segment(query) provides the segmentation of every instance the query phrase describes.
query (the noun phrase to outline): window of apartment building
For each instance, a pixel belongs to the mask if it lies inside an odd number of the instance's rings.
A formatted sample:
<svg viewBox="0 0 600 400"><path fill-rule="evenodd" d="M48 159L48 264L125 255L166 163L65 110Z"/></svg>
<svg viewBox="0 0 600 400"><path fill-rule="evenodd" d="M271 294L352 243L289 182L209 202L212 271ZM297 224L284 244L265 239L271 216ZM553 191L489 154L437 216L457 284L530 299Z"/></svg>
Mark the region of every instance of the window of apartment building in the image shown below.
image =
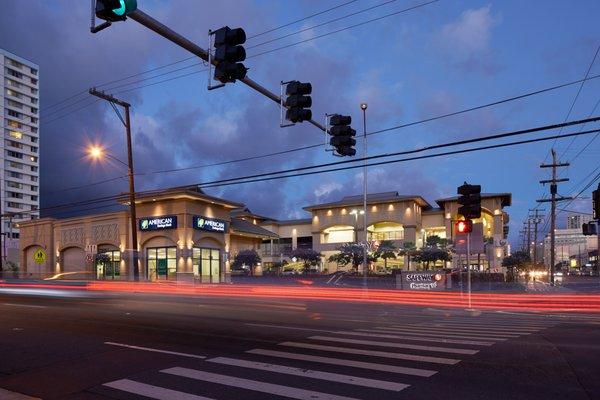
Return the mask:
<svg viewBox="0 0 600 400"><path fill-rule="evenodd" d="M10 127L19 129L23 129L23 125L20 123L19 122L7 119L6 118L5 123L6 125Z"/></svg>
<svg viewBox="0 0 600 400"><path fill-rule="evenodd" d="M37 153L38 152L38 148L34 146L31 146L31 152Z"/></svg>
<svg viewBox="0 0 600 400"><path fill-rule="evenodd" d="M32 195L30 196L32 201L38 201L38 196L36 195Z"/></svg>
<svg viewBox="0 0 600 400"><path fill-rule="evenodd" d="M37 124L38 122L38 118L34 117L30 117L31 122Z"/></svg>
<svg viewBox="0 0 600 400"><path fill-rule="evenodd" d="M38 113L38 109L33 107L30 107L31 113L37 114Z"/></svg>
<svg viewBox="0 0 600 400"><path fill-rule="evenodd" d="M30 207L31 211L36 211L38 210L38 206L34 205L33 205Z"/></svg>
<svg viewBox="0 0 600 400"><path fill-rule="evenodd" d="M9 130L6 130L6 132L10 137L18 139L22 139L23 135L21 132Z"/></svg>
<svg viewBox="0 0 600 400"><path fill-rule="evenodd" d="M35 162L39 161L38 160L38 157L34 156L31 156L29 157L30 161ZM35 166L36 170L37 172L37 167L36 168ZM32 167L32 171L33 169L34 167Z"/></svg>
<svg viewBox="0 0 600 400"><path fill-rule="evenodd" d="M9 68L6 68L6 73L11 76L21 79L23 78L23 74L19 72Z"/></svg>
<svg viewBox="0 0 600 400"><path fill-rule="evenodd" d="M22 209L22 205L23 206L21 203L11 202L6 202L6 206L10 208Z"/></svg>
<svg viewBox="0 0 600 400"><path fill-rule="evenodd" d="M5 81L7 86L15 87L16 88L20 88L22 86L19 82L6 78Z"/></svg>
<svg viewBox="0 0 600 400"><path fill-rule="evenodd" d="M22 109L23 107L22 103L17 102L12 100L7 100L7 105L11 107Z"/></svg>
<svg viewBox="0 0 600 400"><path fill-rule="evenodd" d="M19 169L23 169L23 164L16 162L10 161L8 164L9 167Z"/></svg>
<svg viewBox="0 0 600 400"><path fill-rule="evenodd" d="M29 186L31 187L31 191L36 191L38 190L38 186L33 185Z"/></svg>
<svg viewBox="0 0 600 400"><path fill-rule="evenodd" d="M38 172L38 167L36 166L32 166L30 167L32 172ZM36 160L37 162L37 157Z"/></svg>
<svg viewBox="0 0 600 400"><path fill-rule="evenodd" d="M9 150L7 150L6 155L7 153L7 157L8 156L20 159L24 158L22 153Z"/></svg>
<svg viewBox="0 0 600 400"><path fill-rule="evenodd" d="M10 181L6 181L6 186L12 188L22 189L23 188L23 184L18 182Z"/></svg>
<svg viewBox="0 0 600 400"><path fill-rule="evenodd" d="M17 98L21 98L21 94L13 90L9 89L5 89L5 91L6 95L11 96Z"/></svg>
<svg viewBox="0 0 600 400"><path fill-rule="evenodd" d="M6 140L6 145L9 146L16 148L22 149L23 147L24 146L20 143L12 140Z"/></svg>
<svg viewBox="0 0 600 400"><path fill-rule="evenodd" d="M30 71L32 75L36 75L38 74L38 70L33 68L30 68Z"/></svg>
<svg viewBox="0 0 600 400"><path fill-rule="evenodd" d="M9 116L17 118L22 119L23 115L20 113L16 111L12 110L7 110Z"/></svg>
<svg viewBox="0 0 600 400"><path fill-rule="evenodd" d="M38 81L37 79L31 78L30 77L31 84L37 85Z"/></svg>
<svg viewBox="0 0 600 400"><path fill-rule="evenodd" d="M17 68L22 68L23 66L23 64L17 61L7 57L6 59L7 63L8 64L13 66Z"/></svg>
<svg viewBox="0 0 600 400"><path fill-rule="evenodd" d="M6 192L8 198L14 198L21 199L23 198L23 194L22 193L12 192L8 191L10 192Z"/></svg>
<svg viewBox="0 0 600 400"><path fill-rule="evenodd" d="M38 178L35 176L30 176L30 180L33 182L38 182Z"/></svg>
<svg viewBox="0 0 600 400"><path fill-rule="evenodd" d="M37 104L38 100L36 98L32 97L31 96L30 100L32 104Z"/></svg>
<svg viewBox="0 0 600 400"><path fill-rule="evenodd" d="M12 238L14 239L18 239L20 235L19 232L13 232L12 234Z"/></svg>
<svg viewBox="0 0 600 400"><path fill-rule="evenodd" d="M13 171L7 171L7 176L13 178L19 179L23 179L23 175L24 174Z"/></svg>
<svg viewBox="0 0 600 400"><path fill-rule="evenodd" d="M31 88L31 94L37 95L38 93L38 89Z"/></svg>
<svg viewBox="0 0 600 400"><path fill-rule="evenodd" d="M34 127L31 127L30 130L32 133L36 133L37 135L38 131L38 128ZM36 141L37 143L38 139L33 137L32 136L31 141L35 143Z"/></svg>

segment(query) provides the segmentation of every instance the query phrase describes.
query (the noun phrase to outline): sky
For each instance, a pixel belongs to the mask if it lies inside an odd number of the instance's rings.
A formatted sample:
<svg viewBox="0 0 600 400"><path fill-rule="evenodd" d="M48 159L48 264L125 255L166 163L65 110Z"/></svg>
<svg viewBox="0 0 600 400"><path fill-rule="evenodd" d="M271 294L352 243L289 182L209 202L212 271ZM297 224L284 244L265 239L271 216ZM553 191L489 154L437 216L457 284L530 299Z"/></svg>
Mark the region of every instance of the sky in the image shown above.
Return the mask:
<svg viewBox="0 0 600 400"><path fill-rule="evenodd" d="M207 47L207 31L226 25L245 29L248 76L278 94L280 81L298 80L313 83L313 116L321 122L326 112L352 115L354 127L362 134L360 103L367 102L367 132L421 120L572 81L600 74L600 56L591 64L600 43L600 1L435 1L358 1L190 0L163 1L138 0L139 8L202 47ZM126 172L118 162L91 162L84 153L89 144L102 144L113 157L126 160L125 130L109 105L86 94L93 85L132 104L133 148L137 190L165 188L341 160L322 146L286 154L213 166L208 165L326 142L324 133L308 123L280 129L278 106L240 82L208 92L206 66L191 54L130 19L93 35L89 32L90 16L89 1L2 0L0 18L0 47L40 65L40 160L42 209L55 205L127 192ZM538 183L548 177L548 169L541 169L553 144L562 161L572 163L559 174L571 180L558 186L560 195L576 195L597 172L600 155L600 139L592 141L578 157L577 153L594 138L593 134L569 139L370 167L367 175L369 192L395 191L423 196L433 205L438 198L455 195L457 186L465 182L482 185L482 192L511 192L510 237L514 244L529 209L549 191ZM435 144L580 119L600 114L600 78L576 85L500 105L369 136L368 155L407 150ZM206 188L206 193L245 203L254 213L282 219L307 217L301 207L362 192L362 169L355 169L272 181ZM590 194L596 183L566 207L591 213ZM52 212L59 216L103 211L97 206ZM600 123L589 123L583 129L600 128ZM559 226L564 226L565 212L558 215ZM309 16L339 5L336 9L316 16ZM563 128L563 135L582 128ZM560 132L529 134L533 138ZM362 143L359 139L356 148L362 156ZM175 172L158 171L197 167ZM423 3L420 8L398 12Z"/></svg>

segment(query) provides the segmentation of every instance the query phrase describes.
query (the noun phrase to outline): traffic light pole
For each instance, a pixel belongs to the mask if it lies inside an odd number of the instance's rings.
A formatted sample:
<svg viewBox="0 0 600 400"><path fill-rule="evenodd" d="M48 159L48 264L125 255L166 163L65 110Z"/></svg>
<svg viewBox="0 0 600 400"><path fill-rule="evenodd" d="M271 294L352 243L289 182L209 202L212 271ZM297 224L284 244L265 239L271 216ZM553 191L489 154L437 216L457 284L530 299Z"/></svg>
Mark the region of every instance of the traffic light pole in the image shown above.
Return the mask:
<svg viewBox="0 0 600 400"><path fill-rule="evenodd" d="M468 283L467 281L468 302L468 310L472 309L471 296L471 276L470 255L470 240L471 232L467 232L467 252L466 256L467 264L467 277Z"/></svg>
<svg viewBox="0 0 600 400"><path fill-rule="evenodd" d="M365 242L363 258L363 270L365 289L367 286L367 246L368 240L367 217L367 144L366 121L366 114L367 104L363 102L360 106L362 111L363 117L363 151L364 157L363 182L363 205L364 211L363 218L364 230Z"/></svg>
<svg viewBox="0 0 600 400"><path fill-rule="evenodd" d="M199 57L204 61L209 62L209 56L208 52L197 45L150 16L138 9L128 14L128 17L176 44ZM282 98L246 76L240 81L280 105ZM325 131L325 126L311 118L307 121L322 131ZM214 60L211 59L212 64L215 65Z"/></svg>
<svg viewBox="0 0 600 400"><path fill-rule="evenodd" d="M107 101L110 102L118 116L123 123L126 129L126 138L127 146L129 195L130 214L131 244L132 257L133 275L135 281L139 281L139 275L137 239L137 224L135 198L134 173L132 150L131 130L130 111L130 104L124 101L118 99L92 87L89 91L90 94ZM116 108L114 108L114 103L124 108L125 112L125 119L124 121Z"/></svg>

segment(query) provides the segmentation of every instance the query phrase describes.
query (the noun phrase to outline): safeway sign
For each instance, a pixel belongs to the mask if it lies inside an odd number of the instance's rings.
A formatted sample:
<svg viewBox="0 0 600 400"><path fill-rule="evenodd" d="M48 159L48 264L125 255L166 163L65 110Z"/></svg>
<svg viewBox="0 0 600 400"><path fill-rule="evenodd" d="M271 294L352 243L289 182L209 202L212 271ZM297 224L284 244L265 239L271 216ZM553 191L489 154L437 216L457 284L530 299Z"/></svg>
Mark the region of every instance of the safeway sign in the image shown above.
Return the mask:
<svg viewBox="0 0 600 400"><path fill-rule="evenodd" d="M443 271L401 271L401 273L395 276L397 280L396 284L397 288L407 290L443 290L451 287L451 281L448 275Z"/></svg>

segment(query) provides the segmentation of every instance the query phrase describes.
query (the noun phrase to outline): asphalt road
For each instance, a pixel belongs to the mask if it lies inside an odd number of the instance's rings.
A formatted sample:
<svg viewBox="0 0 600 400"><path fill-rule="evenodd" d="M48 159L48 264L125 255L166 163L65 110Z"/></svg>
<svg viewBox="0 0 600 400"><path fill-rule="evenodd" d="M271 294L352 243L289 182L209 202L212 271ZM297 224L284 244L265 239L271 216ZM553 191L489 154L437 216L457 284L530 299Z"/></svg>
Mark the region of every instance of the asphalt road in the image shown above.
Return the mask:
<svg viewBox="0 0 600 400"><path fill-rule="evenodd" d="M10 291L0 295L0 399L102 399L167 399L171 400L234 399L409 399L413 400L452 399L561 399L600 399L600 381L596 378L600 365L600 315L553 315L488 312L474 315L458 310L322 301L207 298L178 298L141 295L86 294L73 298L24 294L14 295Z"/></svg>

